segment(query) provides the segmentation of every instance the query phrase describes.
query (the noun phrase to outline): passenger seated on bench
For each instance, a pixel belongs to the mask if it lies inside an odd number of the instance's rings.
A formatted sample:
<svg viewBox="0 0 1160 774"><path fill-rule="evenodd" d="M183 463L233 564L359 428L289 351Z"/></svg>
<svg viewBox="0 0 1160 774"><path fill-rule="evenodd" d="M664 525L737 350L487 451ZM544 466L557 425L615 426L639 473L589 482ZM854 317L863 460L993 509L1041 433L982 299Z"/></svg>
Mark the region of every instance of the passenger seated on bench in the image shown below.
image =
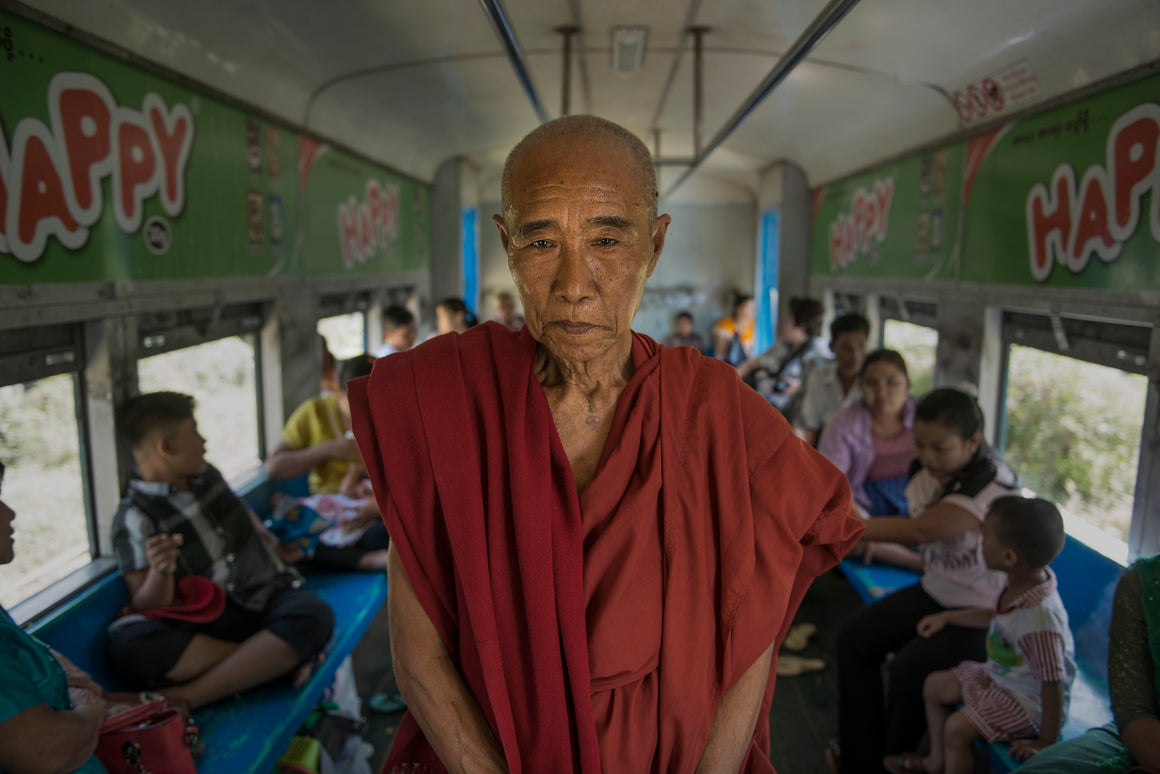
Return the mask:
<svg viewBox="0 0 1160 774"><path fill-rule="evenodd" d="M131 480L113 523L112 544L118 566L128 588L130 614L117 618L108 629L109 665L126 680L143 688L165 687L166 697L187 701L194 709L289 673L297 685L307 678L311 665L327 643L334 626L333 610L313 593L300 587L302 578L279 559L269 535L243 503L229 489L221 474L205 461L205 441L198 433L191 396L163 391L131 398L119 411L122 433L131 447L138 472ZM191 574L208 578L224 588L226 601L222 614L206 624L149 616L148 611L175 604L176 583Z"/></svg>
<svg viewBox="0 0 1160 774"><path fill-rule="evenodd" d="M856 509L862 517L892 515L907 512L908 506L905 493L915 456L913 427L916 399L910 393L910 385L905 359L895 350L880 349L865 357L859 375L859 399L841 409L823 428L818 448L849 480ZM867 561L877 561L922 570L922 556L907 546L885 542L860 542L848 556L862 556Z"/></svg>
<svg viewBox="0 0 1160 774"><path fill-rule="evenodd" d="M1088 731L1080 737L1057 744L1031 758L1019 771L1029 774L1106 774L1110 772L1160 772L1160 559L1160 555L1138 561L1124 572L1116 589L1109 632L1108 679L1114 722Z"/></svg>
<svg viewBox="0 0 1160 774"><path fill-rule="evenodd" d="M0 725L0 772L59 771L98 774L106 772L94 755L101 724L108 710L138 703L138 695L105 692L88 674L16 625L4 609L0 607ZM9 564L14 558L12 527L16 513L0 499L0 565ZM4 465L0 462L0 485L4 475Z"/></svg>
<svg viewBox="0 0 1160 774"><path fill-rule="evenodd" d="M793 423L796 434L812 445L817 445L821 431L843 408L862 399L863 394L860 388L860 376L866 355L866 347L869 335L869 321L861 315L850 313L836 317L829 326L831 351L835 358L832 362L817 367L806 379L802 389L802 402Z"/></svg>
<svg viewBox="0 0 1160 774"><path fill-rule="evenodd" d="M1074 643L1050 563L1063 547L1065 537L1062 517L1055 506L1043 499L1008 496L994 500L983 525L983 555L988 568L1006 573L1007 584L994 608L952 610L925 616L916 627L920 636L929 637L951 624L987 630L987 662L965 661L950 670L933 672L925 679L924 696L931 747L928 757L917 753L886 757L884 767L893 774L916 772L970 774L974 771L973 743L978 739L1013 742L1010 753L1021 761L1056 743L1066 715L1071 684L1075 676ZM962 701L963 709L953 710Z"/></svg>
<svg viewBox="0 0 1160 774"><path fill-rule="evenodd" d="M336 393L308 400L296 409L285 425L281 441L266 461L266 473L272 480L288 480L309 473L310 494L331 493L342 494L358 501L357 514L345 527L347 531L362 529L362 533L354 543L342 547L320 543L305 563L321 569L385 571L389 540L365 474L358 448L351 432L350 412L346 389L347 381L370 374L374 360L365 354L341 361L339 368L339 389Z"/></svg>
<svg viewBox="0 0 1160 774"><path fill-rule="evenodd" d="M880 517L864 520L864 540L921 545L924 572L920 583L887 596L858 612L839 632L837 644L839 675L839 744L826 752L833 769L860 774L881 773L884 754L909 752L917 746L925 727L922 687L927 674L965 661L985 659L985 631L951 624L928 638L916 636L916 625L924 616L954 608L992 607L1006 582L1003 574L986 568L983 557L981 524L992 501L1016 488L1016 476L989 452L982 441L983 417L973 397L954 389L938 389L923 398L916 407L914 434L919 467L905 490L912 516ZM890 653L888 689L884 691L881 667Z"/></svg>

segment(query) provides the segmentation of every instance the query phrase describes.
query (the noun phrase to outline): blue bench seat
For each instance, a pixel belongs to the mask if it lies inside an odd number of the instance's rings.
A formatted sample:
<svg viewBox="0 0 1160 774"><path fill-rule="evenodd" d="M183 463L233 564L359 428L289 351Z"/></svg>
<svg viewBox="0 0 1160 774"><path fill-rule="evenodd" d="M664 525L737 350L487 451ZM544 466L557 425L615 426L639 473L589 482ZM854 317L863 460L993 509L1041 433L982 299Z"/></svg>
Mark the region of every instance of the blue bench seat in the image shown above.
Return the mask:
<svg viewBox="0 0 1160 774"><path fill-rule="evenodd" d="M326 648L324 662L315 668L305 685L293 689L287 680L276 681L198 710L195 715L203 750L196 762L199 774L231 774L272 771L303 721L320 700L343 660L352 652L386 598L387 584L385 573L322 573L307 575L305 586L323 598L335 611L336 628ZM129 688L109 672L105 656L105 627L127 600L126 588L119 575L113 574L85 591L51 616L31 627L29 631L72 660L108 690L125 690Z"/></svg>

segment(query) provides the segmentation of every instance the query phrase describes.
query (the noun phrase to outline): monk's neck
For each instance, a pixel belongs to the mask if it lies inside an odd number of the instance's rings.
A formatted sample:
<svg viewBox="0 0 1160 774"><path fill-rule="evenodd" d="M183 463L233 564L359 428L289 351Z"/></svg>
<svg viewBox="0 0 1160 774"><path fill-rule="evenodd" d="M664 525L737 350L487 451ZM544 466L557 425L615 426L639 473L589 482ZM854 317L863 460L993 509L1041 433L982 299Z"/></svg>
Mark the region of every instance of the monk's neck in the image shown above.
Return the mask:
<svg viewBox="0 0 1160 774"><path fill-rule="evenodd" d="M626 347L620 347L589 361L572 361L557 357L542 346L538 349L536 363L536 378L546 391L576 392L589 396L610 393L618 394L631 378L634 370L631 355L631 340Z"/></svg>

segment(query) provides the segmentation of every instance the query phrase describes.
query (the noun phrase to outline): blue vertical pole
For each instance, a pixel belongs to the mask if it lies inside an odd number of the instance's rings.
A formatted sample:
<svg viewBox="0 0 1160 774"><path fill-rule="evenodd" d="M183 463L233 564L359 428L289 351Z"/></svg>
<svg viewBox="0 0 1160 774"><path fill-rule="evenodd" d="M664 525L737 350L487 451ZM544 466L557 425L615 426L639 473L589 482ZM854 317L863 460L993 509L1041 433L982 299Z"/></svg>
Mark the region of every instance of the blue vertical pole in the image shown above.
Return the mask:
<svg viewBox="0 0 1160 774"><path fill-rule="evenodd" d="M479 258L478 207L463 208L461 231L461 252L463 271L463 292L464 301L481 322L484 318L479 307L480 299L480 273Z"/></svg>
<svg viewBox="0 0 1160 774"><path fill-rule="evenodd" d="M763 352L773 344L778 311L779 218L779 208L771 208L761 212L760 220L759 251L756 264L755 291L756 310L754 355Z"/></svg>

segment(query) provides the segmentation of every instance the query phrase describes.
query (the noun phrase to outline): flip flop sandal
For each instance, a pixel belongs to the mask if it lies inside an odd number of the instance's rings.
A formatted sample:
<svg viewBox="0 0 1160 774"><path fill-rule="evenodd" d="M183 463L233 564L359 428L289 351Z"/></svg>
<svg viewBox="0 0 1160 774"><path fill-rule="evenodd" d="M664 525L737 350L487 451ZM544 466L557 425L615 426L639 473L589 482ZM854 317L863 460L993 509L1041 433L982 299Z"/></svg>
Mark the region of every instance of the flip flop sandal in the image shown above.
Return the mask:
<svg viewBox="0 0 1160 774"><path fill-rule="evenodd" d="M922 756L917 753L909 753L900 755L889 755L884 757L883 762L883 766L891 774L925 774L926 770L922 762Z"/></svg>
<svg viewBox="0 0 1160 774"><path fill-rule="evenodd" d="M783 647L788 650L795 651L801 651L806 647L810 638L816 633L817 629L815 624L807 622L792 625L783 641Z"/></svg>
<svg viewBox="0 0 1160 774"><path fill-rule="evenodd" d="M794 655L779 655L777 662L777 675L785 677L798 675L809 672L819 671L825 668L825 661L819 658L805 658Z"/></svg>
<svg viewBox="0 0 1160 774"><path fill-rule="evenodd" d="M392 714L402 712L407 708L407 704L401 695L395 691L391 693L379 693L372 696L367 703L368 707L373 711L385 714Z"/></svg>

